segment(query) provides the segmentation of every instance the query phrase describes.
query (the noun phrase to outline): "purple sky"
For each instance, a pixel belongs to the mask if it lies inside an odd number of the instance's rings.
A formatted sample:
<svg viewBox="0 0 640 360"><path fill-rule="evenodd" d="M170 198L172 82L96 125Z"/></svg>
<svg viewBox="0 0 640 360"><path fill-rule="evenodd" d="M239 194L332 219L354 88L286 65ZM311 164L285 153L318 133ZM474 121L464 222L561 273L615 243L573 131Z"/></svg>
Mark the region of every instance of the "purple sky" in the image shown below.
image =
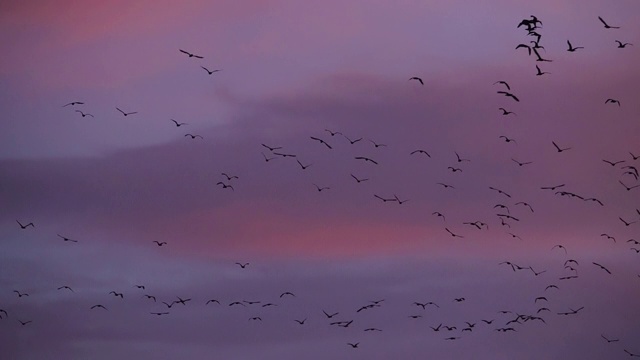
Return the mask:
<svg viewBox="0 0 640 360"><path fill-rule="evenodd" d="M640 241L640 181L633 175L640 153L640 30L638 1L463 1L187 1L39 1L0 3L0 126L0 310L0 357L10 359L425 359L621 359L640 352L640 255L631 239ZM533 13L543 22L540 55L553 62L538 61L516 45L535 39L516 24ZM506 80L519 102L495 92L506 89L495 81ZM277 156L260 144L280 147L296 159ZM517 314L544 318L508 324ZM166 308L178 296L192 301ZM380 306L356 312L361 307L381 299ZM564 191L604 203L556 194ZM585 48L568 53L566 41ZM346 329L328 323L354 320ZM466 223L478 221L489 225L481 230ZM378 165L354 159L358 155L374 159ZM205 57L189 59L179 48ZM620 29L605 29L599 16ZM635 44L620 50L614 40ZM433 331L441 323L458 329ZM572 149L558 153L551 142ZM409 201L380 201L373 195ZM232 307L232 301L261 301ZM512 272L507 260L525 269ZM423 309L413 302L437 302ZM340 313L329 321L322 311ZM536 76L536 65L550 74ZM409 153L424 148L430 156ZM324 139L332 150L309 137ZM223 70L209 75L202 67ZM124 117L115 107L136 114ZM16 222L36 224L23 230ZM518 114L503 116L500 107ZM170 118L188 124L177 128ZM227 181L222 172L239 177ZM456 153L471 162L457 162ZM581 308L575 315L557 315ZM97 303L109 308L89 310ZM465 332L466 322L478 324ZM495 331L512 326L516 332ZM123 292L123 300L108 292ZM358 184L351 175L368 180ZM62 107L77 100L85 104ZM556 190L539 189L564 184ZM325 129L345 134L332 136Z"/></svg>

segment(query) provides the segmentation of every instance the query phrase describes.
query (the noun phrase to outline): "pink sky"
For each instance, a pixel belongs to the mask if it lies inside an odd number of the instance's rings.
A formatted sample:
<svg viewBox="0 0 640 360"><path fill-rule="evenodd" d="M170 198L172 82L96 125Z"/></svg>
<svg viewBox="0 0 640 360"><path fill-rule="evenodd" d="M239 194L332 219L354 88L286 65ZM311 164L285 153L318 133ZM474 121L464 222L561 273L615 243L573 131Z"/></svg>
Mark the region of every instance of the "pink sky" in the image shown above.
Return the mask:
<svg viewBox="0 0 640 360"><path fill-rule="evenodd" d="M484 3L415 1L137 1L42 1L0 3L0 106L3 110L0 135L0 310L0 348L10 359L175 359L401 358L510 359L627 359L624 349L640 355L640 314L636 305L640 290L640 258L629 239L640 240L640 188L624 189L640 184L623 166L640 166L630 153L640 155L639 53L636 45L618 49L615 40L640 45L637 1L488 1ZM515 46L533 40L518 23L533 13L543 22L540 54L554 62L537 62ZM545 318L514 325L516 333L495 332L515 316L497 313L504 309ZM604 206L539 188L563 184L562 190L601 200ZM321 310L340 312L339 320L355 320L348 329L329 325ZM303 171L294 159L277 157L260 144L280 146L310 168ZM277 303L276 307L229 307L230 302L245 300ZM498 94L497 80L507 80L520 103ZM514 219L502 226L496 204L506 205ZM559 280L576 272L563 267L566 259L577 259L577 280ZM356 312L357 308L384 297L382 307ZM177 296L194 299L167 309L160 301L172 302ZM457 326L456 332L432 331L440 323ZM373 196L408 199L407 203L381 202ZM418 308L414 302L435 301L441 308ZM514 272L502 260L535 269ZM331 136L325 128L362 141L352 145L343 135ZM479 230L464 222L487 222L488 229ZM178 48L202 55L204 59L187 58ZM567 53L567 40L585 49ZM379 166L356 160L357 155L375 159ZM479 323L472 331L462 332L466 321ZM551 142L573 149L558 154ZM109 311L88 310L94 304L104 304ZM209 76L201 66L223 70ZM125 294L122 300L109 295L111 289ZM210 298L219 299L223 305L204 305ZM600 17L619 29L604 29ZM536 77L536 65L551 74ZM557 315L583 306L577 315ZM278 297L284 291L295 292L296 298ZM604 103L607 98L619 99L621 106ZM139 113L124 117L115 108ZM309 138L325 139L332 150ZM518 114L502 116L499 106ZM472 161L458 163L455 152ZM21 230L16 221L36 226ZM203 139L185 138L186 133L202 135ZM407 79L421 76L425 86ZM228 182L221 172L239 176ZM621 340L607 344L601 335ZM612 275L597 267L593 262L607 266ZM418 148L432 155L409 154ZM278 158L265 163L262 153ZM169 119L189 123L178 128ZM57 234L79 241L65 243ZM157 304L141 295L155 294ZM351 174L370 180L356 183ZM623 162L610 167L603 159ZM75 292L55 289L68 284ZM233 191L215 183L232 183ZM244 270L234 262L251 262ZM331 188L319 193L314 184ZM465 237L455 239L444 228ZM30 293L20 299L13 290ZM166 317L148 314L168 310ZM75 100L86 104L62 107ZM511 199L488 188L506 191ZM84 118L75 109L95 115ZM519 167L512 159L532 164ZM552 311L536 314L543 305ZM383 332L363 332L370 326ZM517 140L507 144L500 135ZM480 320L496 318L490 326ZM346 343L361 342L356 350ZM561 289L544 290L553 283Z"/></svg>

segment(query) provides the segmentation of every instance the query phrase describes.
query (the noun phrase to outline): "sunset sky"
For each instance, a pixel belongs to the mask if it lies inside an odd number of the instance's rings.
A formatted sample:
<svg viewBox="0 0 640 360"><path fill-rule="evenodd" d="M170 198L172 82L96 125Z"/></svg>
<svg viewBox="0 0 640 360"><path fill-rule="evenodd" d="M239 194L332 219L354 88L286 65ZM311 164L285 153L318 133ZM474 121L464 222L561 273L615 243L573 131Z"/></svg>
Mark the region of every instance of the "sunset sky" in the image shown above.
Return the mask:
<svg viewBox="0 0 640 360"><path fill-rule="evenodd" d="M512 1L349 0L305 1L256 0L172 1L33 0L0 2L0 310L0 358L13 359L481 359L624 359L640 352L640 157L640 2L633 0ZM538 52L545 61L517 46L535 40L519 22L534 15L542 22ZM567 40L581 49L568 53ZM166 307L179 297L191 301ZM330 322L354 320L344 328ZM378 306L356 311L382 298ZM504 260L522 267L515 272ZM519 101L496 92L511 92ZM440 306L415 306L432 301ZM329 320L322 312L339 314ZM204 58L188 57L181 49Z"/></svg>

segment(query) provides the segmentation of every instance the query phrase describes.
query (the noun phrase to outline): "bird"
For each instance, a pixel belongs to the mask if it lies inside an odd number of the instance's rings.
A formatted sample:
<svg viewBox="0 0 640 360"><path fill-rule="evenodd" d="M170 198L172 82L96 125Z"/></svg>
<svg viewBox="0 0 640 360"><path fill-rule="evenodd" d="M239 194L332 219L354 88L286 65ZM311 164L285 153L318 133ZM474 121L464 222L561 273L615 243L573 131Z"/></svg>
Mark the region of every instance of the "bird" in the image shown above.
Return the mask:
<svg viewBox="0 0 640 360"><path fill-rule="evenodd" d="M368 178L363 178L361 179L352 174L351 175L350 173L351 177L355 179L357 183L359 183L369 180Z"/></svg>
<svg viewBox="0 0 640 360"><path fill-rule="evenodd" d="M283 157L294 157L294 158L298 156L294 154L288 154L276 152L273 152L274 155L277 155Z"/></svg>
<svg viewBox="0 0 640 360"><path fill-rule="evenodd" d="M496 191L499 193L504 195L510 198L512 198L510 197L512 196L507 193L501 190L490 186L489 189Z"/></svg>
<svg viewBox="0 0 640 360"><path fill-rule="evenodd" d="M584 47L573 47L570 41L568 39L567 41L568 47L567 51L571 52L575 52L578 49L584 49Z"/></svg>
<svg viewBox="0 0 640 360"><path fill-rule="evenodd" d="M543 62L552 62L552 60L545 59L541 57L541 56L537 50L537 47L532 48L532 49L536 56L536 61Z"/></svg>
<svg viewBox="0 0 640 360"><path fill-rule="evenodd" d="M233 179L239 179L239 177L234 175L231 176L226 173L225 174L224 172L220 174L224 176L228 179L226 180L229 181Z"/></svg>
<svg viewBox="0 0 640 360"><path fill-rule="evenodd" d="M313 184L316 188L318 192L322 192L323 190L327 190L331 188L329 187L321 187L314 183Z"/></svg>
<svg viewBox="0 0 640 360"><path fill-rule="evenodd" d="M565 254L567 254L567 252L566 248L562 245L557 244L559 245L554 245L551 250L556 249L554 248L558 248L564 250Z"/></svg>
<svg viewBox="0 0 640 360"><path fill-rule="evenodd" d="M541 71L541 70L537 64L536 67L537 71L536 76L540 76L546 74L550 74L552 73L546 72Z"/></svg>
<svg viewBox="0 0 640 360"><path fill-rule="evenodd" d="M617 161L613 161L605 160L603 159L602 161L612 166L613 167L618 164L621 163L626 162L623 160Z"/></svg>
<svg viewBox="0 0 640 360"><path fill-rule="evenodd" d="M531 164L534 162L530 161L526 162L521 162L517 160L512 158L511 160L515 162L521 167L525 165Z"/></svg>
<svg viewBox="0 0 640 360"><path fill-rule="evenodd" d="M196 55L194 54L181 49L179 49L180 52L185 54L188 55L189 58L194 57L194 58L203 59L203 57L198 55Z"/></svg>
<svg viewBox="0 0 640 360"><path fill-rule="evenodd" d="M218 69L210 70L207 68L203 66L200 67L205 70L207 70L205 71L209 74L207 75L212 75L212 74L217 72L222 71L222 69Z"/></svg>
<svg viewBox="0 0 640 360"><path fill-rule="evenodd" d="M548 301L546 297L542 296L541 297L537 297L534 301L535 302L541 301L545 300L543 301Z"/></svg>
<svg viewBox="0 0 640 360"><path fill-rule="evenodd" d="M557 150L558 153L560 153L564 151L570 150L571 148L572 147L564 148L560 148L553 140L552 143Z"/></svg>
<svg viewBox="0 0 640 360"><path fill-rule="evenodd" d="M61 290L66 289L72 292L74 292L72 288L68 286L65 285L65 286L58 287L57 290Z"/></svg>
<svg viewBox="0 0 640 360"><path fill-rule="evenodd" d="M366 332L375 331L380 332L383 330L376 328L367 328L363 330Z"/></svg>
<svg viewBox="0 0 640 360"><path fill-rule="evenodd" d="M302 169L302 170L306 170L309 167L313 165L314 164L303 165L297 158L296 160L298 164L299 164Z"/></svg>
<svg viewBox="0 0 640 360"><path fill-rule="evenodd" d="M612 26L608 25L602 17L598 16L598 18L602 24L603 24L606 29L618 29L621 27Z"/></svg>
<svg viewBox="0 0 640 360"><path fill-rule="evenodd" d="M445 229L452 237L456 237L463 238L463 236L459 235L456 234L451 231L447 228L445 226Z"/></svg>
<svg viewBox="0 0 640 360"><path fill-rule="evenodd" d="M451 166L450 166L446 169L450 170L455 173L456 172L462 172L462 169L458 168L455 168Z"/></svg>
<svg viewBox="0 0 640 360"><path fill-rule="evenodd" d="M370 162L376 165L378 165L378 162L367 157L362 156L358 156L354 158L357 160L364 160L366 162Z"/></svg>
<svg viewBox="0 0 640 360"><path fill-rule="evenodd" d="M27 321L23 321L19 320L17 321L23 326L27 325L28 324L33 322L31 320Z"/></svg>
<svg viewBox="0 0 640 360"><path fill-rule="evenodd" d="M405 200L400 200L397 195L394 194L394 197L395 199L400 205L408 201L409 201L409 199Z"/></svg>
<svg viewBox="0 0 640 360"><path fill-rule="evenodd" d="M294 321L295 321L300 325L304 325L304 324L307 319L306 317L305 319L301 320L294 319Z"/></svg>
<svg viewBox="0 0 640 360"><path fill-rule="evenodd" d="M157 244L157 246L161 247L162 246L166 245L168 243L163 241L164 242L154 241L156 240L152 241L153 242Z"/></svg>
<svg viewBox="0 0 640 360"><path fill-rule="evenodd" d="M33 222L30 222L24 225L18 220L16 220L19 225L22 228L20 229L25 229L30 226L35 228L35 224L34 226Z"/></svg>
<svg viewBox="0 0 640 360"><path fill-rule="evenodd" d="M249 318L249 322L250 321L254 320L253 321L259 320L257 321L262 321L261 317L257 316L255 317L253 317Z"/></svg>
<svg viewBox="0 0 640 360"><path fill-rule="evenodd" d="M617 40L615 40L616 44L617 42L618 44L617 48L624 48L628 45L634 46L632 45L634 44L628 43L622 43L621 41Z"/></svg>
<svg viewBox="0 0 640 360"><path fill-rule="evenodd" d="M610 270L607 269L607 268L600 264L595 262L593 262L593 264L599 267L603 270L607 272L609 274L611 274Z"/></svg>
<svg viewBox="0 0 640 360"><path fill-rule="evenodd" d="M68 242L72 242L76 243L78 242L77 240L73 240L69 238L63 236L59 234L56 235L64 240L62 241Z"/></svg>
<svg viewBox="0 0 640 360"><path fill-rule="evenodd" d="M146 297L145 298L153 300L155 302L157 302L156 297L152 295L148 295L146 294L142 296Z"/></svg>
<svg viewBox="0 0 640 360"><path fill-rule="evenodd" d="M623 349L626 354L627 352L627 354L631 356L629 357L640 357L640 355L639 354L635 354L631 352L626 349Z"/></svg>
<svg viewBox="0 0 640 360"><path fill-rule="evenodd" d="M445 188L450 188L455 189L455 187L454 187L451 185L450 185L443 183L440 182L435 184L440 185L444 187Z"/></svg>
<svg viewBox="0 0 640 360"><path fill-rule="evenodd" d="M238 305L245 306L245 307L247 306L243 303L238 301L236 301L231 303L227 306L231 306Z"/></svg>
<svg viewBox="0 0 640 360"><path fill-rule="evenodd" d="M488 324L488 325L493 323L494 319L490 320L481 319L481 321L487 324Z"/></svg>
<svg viewBox="0 0 640 360"><path fill-rule="evenodd" d="M165 315L169 314L169 312L150 312L150 314L156 315L158 316Z"/></svg>
<svg viewBox="0 0 640 360"><path fill-rule="evenodd" d="M220 304L220 302L216 299L211 299L209 300L204 304L207 305L210 303L216 303Z"/></svg>
<svg viewBox="0 0 640 360"><path fill-rule="evenodd" d="M90 307L90 309L103 308L101 309L108 310L106 307L100 304L96 304L98 305L94 305Z"/></svg>
<svg viewBox="0 0 640 360"><path fill-rule="evenodd" d="M331 314L328 313L324 310L322 310L322 311L327 318L330 319L339 314L338 312Z"/></svg>
<svg viewBox="0 0 640 360"><path fill-rule="evenodd" d="M517 102L521 101L516 96L509 92L503 91L497 91L498 94L503 94L505 96L510 97L516 101Z"/></svg>
<svg viewBox="0 0 640 360"><path fill-rule="evenodd" d="M68 103L62 106L63 107L69 106L82 105L85 103L83 102L78 101L74 101L69 103Z"/></svg>
<svg viewBox="0 0 640 360"><path fill-rule="evenodd" d="M437 212L433 212L432 215L437 215L435 216L442 217L444 222L445 220L446 222L446 220L445 216L441 213L436 211Z"/></svg>
<svg viewBox="0 0 640 360"><path fill-rule="evenodd" d="M553 191L558 188L566 186L565 184L561 184L559 185L551 186L541 187L542 190L551 190Z"/></svg>
<svg viewBox="0 0 640 360"><path fill-rule="evenodd" d="M519 44L518 44L515 49L523 48L527 49L529 57L531 54L532 50L530 46L525 44L521 44L523 43Z"/></svg>
<svg viewBox="0 0 640 360"><path fill-rule="evenodd" d="M456 156L457 160L458 163L465 162L463 161L470 162L471 160L459 157L461 156L456 152L454 152Z"/></svg>
<svg viewBox="0 0 640 360"><path fill-rule="evenodd" d="M635 155L631 152L628 153L632 156L632 158L634 161L640 159L640 155L637 156Z"/></svg>
<svg viewBox="0 0 640 360"><path fill-rule="evenodd" d="M374 141L369 139L369 141L373 144L375 148L384 147L388 146L387 145L379 143L377 143Z"/></svg>
<svg viewBox="0 0 640 360"><path fill-rule="evenodd" d="M12 291L17 294L19 298L26 296L28 297L30 295L27 293L22 293L19 291L17 290Z"/></svg>
<svg viewBox="0 0 640 360"><path fill-rule="evenodd" d="M174 303L179 303L183 305L186 305L186 302L193 300L189 298L190 299L183 299L178 296L177 295L178 301L174 301Z"/></svg>
<svg viewBox="0 0 640 360"><path fill-rule="evenodd" d="M247 263L243 263L237 262L235 264L239 265L242 269L247 268L245 267L249 265L248 261Z"/></svg>
<svg viewBox="0 0 640 360"><path fill-rule="evenodd" d="M500 135L499 137L500 139L504 139L506 143L512 142L517 144L517 142L513 139L503 135Z"/></svg>
<svg viewBox="0 0 640 360"><path fill-rule="evenodd" d="M223 190L224 189L229 188L233 191L235 191L232 185L223 183L224 182L217 182L216 185L222 185Z"/></svg>
<svg viewBox="0 0 640 360"><path fill-rule="evenodd" d="M186 137L191 137L189 138L194 139L198 138L202 139L204 138L200 135L196 135L198 134L194 135L189 133L184 135Z"/></svg>
<svg viewBox="0 0 640 360"><path fill-rule="evenodd" d="M125 117L130 115L137 114L137 112L128 112L128 113L124 111L117 107L116 108L117 110L122 113Z"/></svg>
<svg viewBox="0 0 640 360"><path fill-rule="evenodd" d="M272 147L267 145L263 143L261 145L266 148L270 151L273 152L274 150L278 150L283 148L281 147Z"/></svg>
<svg viewBox="0 0 640 360"><path fill-rule="evenodd" d="M421 85L425 85L424 84L423 80L419 77L413 76L415 77L411 77L409 80L409 81L414 80L418 81Z"/></svg>
<svg viewBox="0 0 640 360"><path fill-rule="evenodd" d="M94 118L94 115L93 115L89 113L84 113L84 112L80 110L76 110L74 111L80 113L82 117L90 116L90 117Z"/></svg>
<svg viewBox="0 0 640 360"><path fill-rule="evenodd" d="M143 290L147 288L143 285L134 285L134 287L136 287L138 289L143 289Z"/></svg>
<svg viewBox="0 0 640 360"><path fill-rule="evenodd" d="M556 288L554 289L559 289L557 285L551 284L553 285L548 285L545 289L545 291L549 289Z"/></svg>
<svg viewBox="0 0 640 360"><path fill-rule="evenodd" d="M265 162L268 162L276 158L274 157L267 157L262 151L261 153L263 156L265 160Z"/></svg>
<svg viewBox="0 0 640 360"><path fill-rule="evenodd" d="M502 115L508 115L510 114L517 115L517 114L511 111L507 111L505 108L499 107L501 108L497 108L502 111Z"/></svg>
<svg viewBox="0 0 640 360"><path fill-rule="evenodd" d="M634 221L628 222L620 217L619 216L619 220L621 220L625 225L626 226L628 227L629 226L632 224L636 223L638 221Z"/></svg>
<svg viewBox="0 0 640 360"><path fill-rule="evenodd" d="M119 298L123 299L123 293L119 293L115 291L110 291L109 294L112 294L116 297L121 297Z"/></svg>
<svg viewBox="0 0 640 360"><path fill-rule="evenodd" d="M497 84L501 84L505 86L508 89L506 90L511 90L510 86L509 85L506 81L496 81L493 85Z"/></svg>
<svg viewBox="0 0 640 360"><path fill-rule="evenodd" d="M171 121L176 125L174 126L178 127L185 125L189 125L186 123L182 123L175 120L174 119L170 119L170 121Z"/></svg>
<svg viewBox="0 0 640 360"><path fill-rule="evenodd" d="M606 98L605 104L609 103L616 104L619 106L621 106L620 101L616 99L608 98L607 100Z"/></svg>
<svg viewBox="0 0 640 360"><path fill-rule="evenodd" d="M327 143L323 140L322 139L311 136L310 137L311 139L319 142L322 144L324 144L327 148L332 149L332 147Z"/></svg>
<svg viewBox="0 0 640 360"><path fill-rule="evenodd" d="M357 343L346 343L353 348L358 348L359 342Z"/></svg>
<svg viewBox="0 0 640 360"><path fill-rule="evenodd" d="M354 140L351 139L345 135L342 135L351 143L349 144L353 145L358 142L362 140L364 139L362 137Z"/></svg>
<svg viewBox="0 0 640 360"><path fill-rule="evenodd" d="M528 207L531 212L534 212L533 207L532 209L531 205L526 202L520 201L522 202L518 202L514 204L517 205L522 205Z"/></svg>
<svg viewBox="0 0 640 360"><path fill-rule="evenodd" d="M413 151L409 154L411 155L415 155L413 154L419 153L427 155L427 157L431 158L431 156L427 151L420 149L418 149Z"/></svg>
<svg viewBox="0 0 640 360"><path fill-rule="evenodd" d="M330 136L340 135L344 135L341 132L337 131L332 131L328 129L325 129L325 131L329 132Z"/></svg>

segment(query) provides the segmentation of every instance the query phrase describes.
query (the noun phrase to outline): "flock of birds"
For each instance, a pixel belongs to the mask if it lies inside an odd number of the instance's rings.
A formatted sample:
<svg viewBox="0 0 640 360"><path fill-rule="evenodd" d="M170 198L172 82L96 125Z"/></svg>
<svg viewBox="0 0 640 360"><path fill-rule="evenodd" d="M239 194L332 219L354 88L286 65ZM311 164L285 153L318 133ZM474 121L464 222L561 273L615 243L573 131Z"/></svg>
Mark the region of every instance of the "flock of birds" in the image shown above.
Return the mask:
<svg viewBox="0 0 640 360"><path fill-rule="evenodd" d="M501 333L518 332L520 328L536 323L545 324L549 316L579 316L587 309L579 304L573 307L553 311L553 292L561 291L563 282L578 278L578 270L582 265L578 260L569 258L563 261L561 266L564 270L557 279L540 290L540 295L532 299L535 309L525 311L503 310L457 324L437 323L429 326L434 333L445 333L442 340L455 341L475 331L493 331ZM195 306L220 306L250 308L256 313L248 318L247 322L262 322L261 312L271 307L285 306L288 301L296 301L297 295L289 291L282 292L277 298L277 302L239 299L225 301L215 298L198 300L187 297L176 296L171 299L159 299L140 284L135 286L137 293L132 294L114 290L104 294L123 301L131 296L143 297L150 303L161 307L149 311L150 316L168 316L176 307ZM525 201L512 201L515 194L490 185L487 190L494 192L499 199L492 208L496 219L506 235L514 239L522 240L521 236L511 231L515 223L525 220L527 214L535 212L533 206ZM517 24L517 28L524 28L531 41L516 45L515 50L525 49L527 54L535 59L536 76L549 75L538 65L554 61L542 56L542 22L533 15ZM385 299L370 300L351 312L322 309L309 310L325 320L328 326L345 328L358 326L357 314L385 307ZM339 131L325 128L325 133L311 135L308 140L327 151L335 151L336 141L355 146L370 144L369 149L384 149L387 144L357 136L348 136ZM602 158L604 163L621 171L619 182L626 192L640 192L639 171L634 164L640 157L630 150L628 158L614 161ZM285 146L262 143L260 154L267 164L277 159L295 162L302 172L315 165L304 160L301 156L285 150ZM431 215L442 219L444 233L454 238L466 238L462 229L487 230L490 224L482 220L466 221L458 225L447 222L445 214L435 210ZM593 196L574 193L565 183L540 186L540 191L549 191L558 196L605 206L603 201ZM411 304L405 304L408 308L423 311L410 313L407 318L414 320L421 319L428 308L437 311L442 307L449 307L466 302L464 297L448 299L449 304L417 300ZM38 319L29 319L29 314L16 313L8 309L0 309L0 320L5 321L12 319L21 326L31 326ZM372 200L385 204L404 204L412 200L393 193L370 193ZM455 151L451 156L451 165L446 168L452 173L464 173L466 165L473 160ZM498 266L505 266L513 272L529 272L536 277L548 271L503 260ZM236 191L234 185L241 178L223 171L215 185L226 191ZM501 88L495 92L515 103L521 101L507 81L500 80L492 84ZM628 227L640 222L640 209L636 209L634 213L619 215L621 225ZM381 165L374 155L362 154L352 159L373 166ZM62 107L72 107L82 117L95 117L90 113L76 108L85 105L83 101L72 101ZM549 145L559 153L571 151L572 147L550 139ZM418 148L408 153L409 156L433 158L428 150ZM20 230L29 231L36 226L33 222L17 219ZM366 183L371 178L358 174L350 173L350 178L357 184ZM366 341L347 340L344 345L355 350L365 345ZM97 303L88 307L88 311L111 311L105 303ZM589 266L594 266L608 275L614 275L606 265L593 261ZM623 347L619 350L632 357L640 357L640 348L633 351L628 347ZM567 40L567 51L572 53L585 48ZM640 242L629 238L630 250L640 254ZM319 192L331 191L331 186L314 183L312 188ZM385 331L382 323L379 327L363 327L362 331L375 333ZM505 105L498 108L503 116L518 116ZM432 185L455 191L456 187L452 183L438 182ZM74 295L75 291L70 285L61 285L56 290ZM116 111L125 117L136 115L138 111L127 111L115 106ZM556 244L551 250L569 255L567 248L561 244ZM235 262L236 267L250 272L251 267L249 262ZM608 344L621 341L606 334L600 334L601 338ZM604 104L621 106L621 101L613 98L603 99ZM506 135L499 135L499 141L517 144L516 140ZM28 298L29 294L19 289L12 290L19 299ZM610 26L603 18L597 17L606 30L619 29L619 26ZM189 58L203 60L203 56L178 49ZM200 134L187 133L183 136L192 140L204 140ZM515 158L510 159L520 167L530 165L534 161L521 161ZM309 317L291 319L300 326L306 326ZM408 79L425 87L425 82L420 76L413 76ZM624 49L633 44L616 39L617 48ZM173 119L168 119L178 129L189 124ZM62 241L72 243L79 241L60 234L56 234ZM222 71L200 66L209 75ZM601 237L617 242L616 237L602 232ZM154 244L158 247L166 246L168 242L155 240ZM366 151L361 146L358 151Z"/></svg>

